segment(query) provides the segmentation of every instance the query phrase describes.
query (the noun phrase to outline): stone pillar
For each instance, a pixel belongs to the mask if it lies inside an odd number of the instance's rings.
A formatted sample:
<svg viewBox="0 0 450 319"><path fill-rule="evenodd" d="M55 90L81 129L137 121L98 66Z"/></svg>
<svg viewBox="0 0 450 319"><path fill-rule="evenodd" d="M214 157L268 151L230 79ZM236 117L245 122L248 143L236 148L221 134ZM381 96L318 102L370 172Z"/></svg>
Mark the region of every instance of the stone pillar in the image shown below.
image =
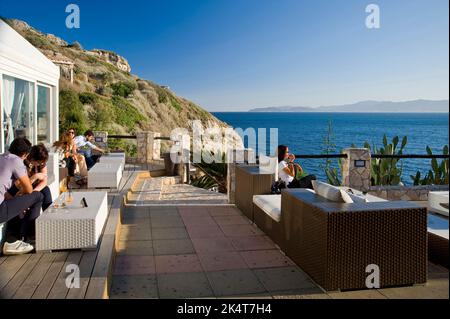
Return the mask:
<svg viewBox="0 0 450 319"><path fill-rule="evenodd" d="M154 138L161 135L159 133L145 131L136 133L137 141L137 163L149 163L156 159L160 159L160 140Z"/></svg>
<svg viewBox="0 0 450 319"><path fill-rule="evenodd" d="M106 131L94 131L94 137L95 141L94 141L96 145L103 149L107 149L108 147L108 132Z"/></svg>
<svg viewBox="0 0 450 319"><path fill-rule="evenodd" d="M152 142L151 141L152 149L152 159L155 160L160 160L161 158L161 141L160 139L156 139L156 137L161 137L161 133L153 132L149 132L150 136L151 135L149 138Z"/></svg>
<svg viewBox="0 0 450 319"><path fill-rule="evenodd" d="M371 182L371 154L369 149L363 148L348 148L343 150L343 154L347 154L347 158L343 160L342 171L343 186L354 188L363 192L367 192L370 190Z"/></svg>
<svg viewBox="0 0 450 319"><path fill-rule="evenodd" d="M227 182L228 200L229 204L235 204L235 177L236 165L256 165L255 153L253 149L244 149L238 150L230 149L227 153Z"/></svg>

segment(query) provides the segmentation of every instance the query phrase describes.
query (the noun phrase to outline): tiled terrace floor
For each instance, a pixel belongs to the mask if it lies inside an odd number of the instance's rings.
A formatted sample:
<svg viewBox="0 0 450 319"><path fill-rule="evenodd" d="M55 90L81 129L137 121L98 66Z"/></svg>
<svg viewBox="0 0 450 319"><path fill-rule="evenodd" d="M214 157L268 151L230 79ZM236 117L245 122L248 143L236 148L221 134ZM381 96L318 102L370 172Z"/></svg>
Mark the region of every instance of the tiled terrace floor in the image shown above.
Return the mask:
<svg viewBox="0 0 450 319"><path fill-rule="evenodd" d="M448 270L439 266L429 264L429 282L424 286L420 286L364 291L325 293L298 267L278 250L272 241L268 238L233 206L187 206L167 207L126 207L123 213L123 224L112 284L111 298L216 298L237 297L260 298L449 298Z"/></svg>

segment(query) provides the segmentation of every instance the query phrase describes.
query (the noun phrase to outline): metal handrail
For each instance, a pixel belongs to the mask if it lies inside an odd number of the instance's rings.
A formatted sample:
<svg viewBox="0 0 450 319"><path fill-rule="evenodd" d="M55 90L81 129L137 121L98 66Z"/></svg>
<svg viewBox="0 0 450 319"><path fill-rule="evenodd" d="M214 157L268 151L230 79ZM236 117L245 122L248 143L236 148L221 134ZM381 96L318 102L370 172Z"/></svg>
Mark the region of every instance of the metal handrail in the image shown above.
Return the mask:
<svg viewBox="0 0 450 319"><path fill-rule="evenodd" d="M371 158L382 159L449 159L450 155L436 154L400 154L402 155L396 154L389 155L387 154L371 154ZM318 154L314 155L310 154L295 154L296 159L316 159L339 158L348 158L347 154Z"/></svg>
<svg viewBox="0 0 450 319"><path fill-rule="evenodd" d="M135 139L138 137L135 135L108 135L108 138L117 139Z"/></svg>
<svg viewBox="0 0 450 319"><path fill-rule="evenodd" d="M135 135L108 135L108 138L117 139L137 139L137 136ZM156 137L153 139L158 140L165 140L169 141L172 139L169 137Z"/></svg>
<svg viewBox="0 0 450 319"><path fill-rule="evenodd" d="M372 158L383 159L408 159L406 158L413 159L449 159L449 155L445 155L433 154L432 155L426 154L413 154L395 155L375 154L371 155Z"/></svg>

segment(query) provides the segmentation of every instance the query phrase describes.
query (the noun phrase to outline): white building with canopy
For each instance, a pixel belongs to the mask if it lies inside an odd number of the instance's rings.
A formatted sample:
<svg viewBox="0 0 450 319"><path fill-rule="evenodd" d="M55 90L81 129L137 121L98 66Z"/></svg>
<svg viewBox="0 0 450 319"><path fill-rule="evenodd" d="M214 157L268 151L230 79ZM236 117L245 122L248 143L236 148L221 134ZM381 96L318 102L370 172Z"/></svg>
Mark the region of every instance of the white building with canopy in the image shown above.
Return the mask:
<svg viewBox="0 0 450 319"><path fill-rule="evenodd" d="M48 146L58 139L58 85L60 74L59 67L54 64L37 49L0 18L0 121L2 130L0 141L0 153L7 151L9 145L15 137L27 137L33 144L42 143Z"/></svg>
<svg viewBox="0 0 450 319"><path fill-rule="evenodd" d="M48 59L38 50L5 22L0 18L0 122L1 126L0 147L0 153L6 152L13 139L17 137L26 137L33 144L43 143L50 149L51 144L58 139L59 122L58 107L60 69ZM54 199L59 192L59 180L58 157L51 153L48 163L48 183ZM0 243L4 230L4 224L0 224Z"/></svg>

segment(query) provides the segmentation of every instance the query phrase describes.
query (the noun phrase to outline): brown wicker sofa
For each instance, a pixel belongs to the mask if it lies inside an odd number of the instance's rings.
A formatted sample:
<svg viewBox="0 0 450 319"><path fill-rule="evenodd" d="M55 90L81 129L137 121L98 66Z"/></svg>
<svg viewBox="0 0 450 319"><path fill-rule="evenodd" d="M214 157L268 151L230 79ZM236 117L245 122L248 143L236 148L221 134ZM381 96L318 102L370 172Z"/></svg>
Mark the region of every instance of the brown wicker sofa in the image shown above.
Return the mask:
<svg viewBox="0 0 450 319"><path fill-rule="evenodd" d="M258 166L240 165L236 166L235 177L235 186L236 184L235 193L235 199L236 207L240 209L244 215L252 221L254 221L253 214L253 195L270 194L271 190L271 186L274 180L274 174L266 173L261 173Z"/></svg>
<svg viewBox="0 0 450 319"><path fill-rule="evenodd" d="M427 210L412 203L402 201L361 203L348 204L331 202L309 190L297 189L282 190L280 215L277 221L254 203L254 221L267 235L273 239L288 256L326 290L366 289L366 266L376 264L380 270L380 287L387 287L425 283L427 279Z"/></svg>

